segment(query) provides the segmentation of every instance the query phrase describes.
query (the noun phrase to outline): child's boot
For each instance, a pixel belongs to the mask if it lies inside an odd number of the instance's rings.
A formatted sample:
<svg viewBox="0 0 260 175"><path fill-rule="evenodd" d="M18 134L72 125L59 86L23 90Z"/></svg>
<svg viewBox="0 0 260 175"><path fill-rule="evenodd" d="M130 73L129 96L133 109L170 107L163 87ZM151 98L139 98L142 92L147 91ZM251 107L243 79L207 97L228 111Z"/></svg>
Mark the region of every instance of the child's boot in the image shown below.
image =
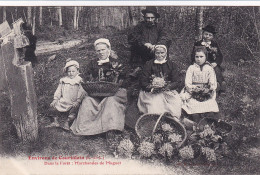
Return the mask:
<svg viewBox="0 0 260 175"><path fill-rule="evenodd" d="M59 127L60 125L58 121L58 117L54 117L53 119L55 120L50 124L44 127L47 127L45 128L54 127Z"/></svg>
<svg viewBox="0 0 260 175"><path fill-rule="evenodd" d="M70 114L68 117L68 118L64 124L63 129L68 130L69 132L70 128L69 125L70 121L73 121L76 117L76 115L74 114Z"/></svg>
<svg viewBox="0 0 260 175"><path fill-rule="evenodd" d="M67 120L64 124L63 129L68 130L69 132L70 129L69 124L69 120Z"/></svg>

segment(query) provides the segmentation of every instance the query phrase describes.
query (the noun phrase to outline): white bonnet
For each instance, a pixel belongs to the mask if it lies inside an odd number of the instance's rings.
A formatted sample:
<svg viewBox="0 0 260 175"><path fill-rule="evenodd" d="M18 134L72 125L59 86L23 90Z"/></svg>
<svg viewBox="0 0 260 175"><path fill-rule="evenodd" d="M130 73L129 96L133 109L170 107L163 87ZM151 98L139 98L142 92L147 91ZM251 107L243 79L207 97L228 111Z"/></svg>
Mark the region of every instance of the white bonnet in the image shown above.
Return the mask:
<svg viewBox="0 0 260 175"><path fill-rule="evenodd" d="M94 47L95 46L100 43L103 43L108 45L110 49L111 47L111 45L108 39L104 38L99 38L101 39L97 39L94 43Z"/></svg>
<svg viewBox="0 0 260 175"><path fill-rule="evenodd" d="M66 62L66 64L63 70L64 70L64 73L68 67L73 66L74 66L79 69L79 63L78 62L74 60L69 60L71 61Z"/></svg>
<svg viewBox="0 0 260 175"><path fill-rule="evenodd" d="M154 49L160 48L164 48L167 53L167 47L164 45L155 45Z"/></svg>

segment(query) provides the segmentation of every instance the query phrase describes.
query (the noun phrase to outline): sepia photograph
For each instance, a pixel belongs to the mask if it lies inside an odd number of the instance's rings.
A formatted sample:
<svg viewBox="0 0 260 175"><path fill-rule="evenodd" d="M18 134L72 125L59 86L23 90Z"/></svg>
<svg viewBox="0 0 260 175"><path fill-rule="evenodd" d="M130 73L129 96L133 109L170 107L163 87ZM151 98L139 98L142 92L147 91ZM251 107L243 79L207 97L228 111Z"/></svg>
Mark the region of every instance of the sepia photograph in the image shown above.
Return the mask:
<svg viewBox="0 0 260 175"><path fill-rule="evenodd" d="M154 175L205 174L209 175L232 174L240 175L249 174L260 174L260 143L260 6L260 2L239 1L84 1L0 1L0 163L0 174L7 175L92 175L97 174Z"/></svg>

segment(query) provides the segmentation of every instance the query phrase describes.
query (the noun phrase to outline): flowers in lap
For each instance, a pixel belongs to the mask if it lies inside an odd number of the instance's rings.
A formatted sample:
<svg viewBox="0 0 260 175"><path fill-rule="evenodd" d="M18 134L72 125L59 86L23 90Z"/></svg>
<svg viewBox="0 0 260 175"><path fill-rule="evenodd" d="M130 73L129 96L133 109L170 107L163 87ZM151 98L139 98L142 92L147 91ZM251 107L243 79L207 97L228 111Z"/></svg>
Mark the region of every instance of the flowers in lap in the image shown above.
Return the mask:
<svg viewBox="0 0 260 175"><path fill-rule="evenodd" d="M149 91L152 93L159 93L166 90L167 83L166 78L166 77L162 75L162 72L160 77L153 75L151 77L151 82L148 86L147 88L151 90Z"/></svg>
<svg viewBox="0 0 260 175"><path fill-rule="evenodd" d="M152 83L152 87L156 87L154 88L158 87L156 88L161 88L165 86L166 84L166 83L163 77L154 77Z"/></svg>
<svg viewBox="0 0 260 175"><path fill-rule="evenodd" d="M191 90L191 97L197 100L198 101L202 102L208 100L210 97L211 99L212 93L213 95L213 90L211 90L209 85L204 85L202 86L197 86Z"/></svg>

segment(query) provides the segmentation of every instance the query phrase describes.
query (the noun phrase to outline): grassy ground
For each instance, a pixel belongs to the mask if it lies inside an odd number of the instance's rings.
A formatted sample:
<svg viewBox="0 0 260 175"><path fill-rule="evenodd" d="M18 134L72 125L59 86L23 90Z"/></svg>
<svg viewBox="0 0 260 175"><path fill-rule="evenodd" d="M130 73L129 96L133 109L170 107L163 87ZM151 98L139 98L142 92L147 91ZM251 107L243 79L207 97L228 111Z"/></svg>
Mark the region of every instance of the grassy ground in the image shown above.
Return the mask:
<svg viewBox="0 0 260 175"><path fill-rule="evenodd" d="M259 86L260 82L259 73L259 62L255 59L251 58L249 62L237 62L238 58L236 59L232 57L232 52L224 47L222 52L226 55L224 64L225 70L224 74L228 86L226 94L217 98L221 114L221 118L229 122L233 125L233 130L228 139L229 151L227 155L219 159L216 166L200 166L199 162L193 161L190 166L184 165L178 167L182 169L182 174L191 169L202 174L260 174L258 166L260 162L258 159L260 152L259 146L260 126L259 114L260 98L260 91ZM51 54L39 55L39 63L35 68L35 86L38 99L38 110L39 138L37 142L29 146L23 145L19 141L15 134L15 130L12 126L10 118L10 109L7 91L2 91L0 101L1 112L0 145L0 155L4 156L33 155L42 155L46 156L63 155L87 155L91 156L104 155L108 157L114 157L106 143L104 134L93 136L76 136L59 128L54 128L46 129L45 126L51 122L46 113L54 92L58 84L59 79L63 76L62 69L67 58L72 58L80 62L81 68L85 67L90 59L94 58L94 48L90 44L86 49L80 50L76 47L71 49L58 51L56 54L56 59L49 63L47 61ZM180 39L174 41L173 46L170 51L170 56L179 66L180 70L185 70L188 68L190 48L185 46L191 46L194 41ZM121 59L122 58L126 63L130 53L128 49L126 34L122 32L116 35L111 34L108 32L101 37L107 37L112 43L112 49L116 51ZM96 34L88 37L88 42L91 43L101 35ZM170 167L175 167L178 160L169 165L164 165ZM133 134L132 130L126 128L126 132ZM66 119L63 116L62 120Z"/></svg>

